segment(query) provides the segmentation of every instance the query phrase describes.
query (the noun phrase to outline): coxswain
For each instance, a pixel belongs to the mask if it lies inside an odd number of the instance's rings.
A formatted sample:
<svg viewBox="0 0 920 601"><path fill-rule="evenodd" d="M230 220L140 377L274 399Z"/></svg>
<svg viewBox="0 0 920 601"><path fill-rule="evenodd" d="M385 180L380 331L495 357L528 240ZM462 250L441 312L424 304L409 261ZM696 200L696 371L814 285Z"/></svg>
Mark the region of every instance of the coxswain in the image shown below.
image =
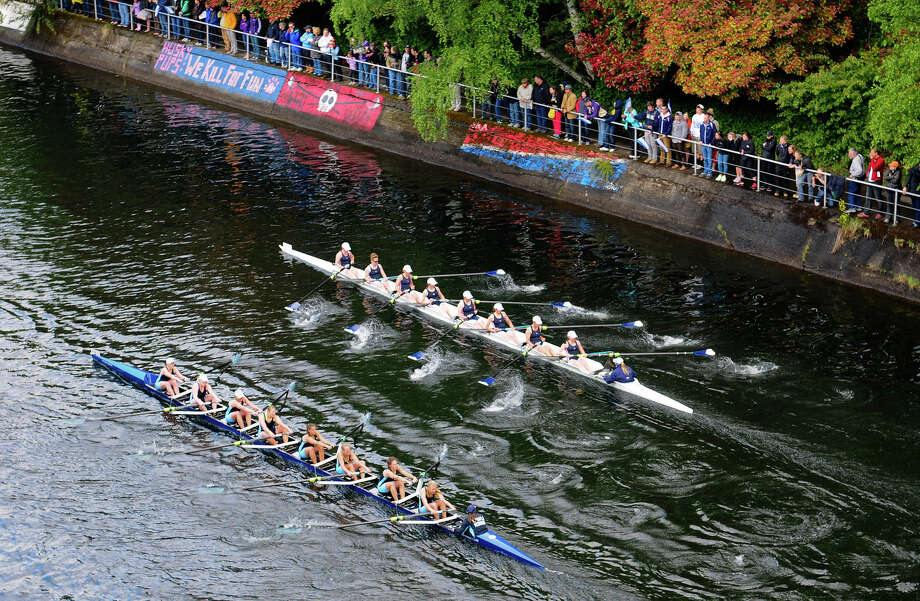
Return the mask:
<svg viewBox="0 0 920 601"><path fill-rule="evenodd" d="M420 491L418 513L421 514L430 514L435 520L447 517L447 508L456 512L456 508L447 500L439 489L437 482L430 479Z"/></svg>
<svg viewBox="0 0 920 601"><path fill-rule="evenodd" d="M522 334L515 331L513 322L504 310L502 303L495 303L492 308L492 312L486 322L485 329L492 333L505 338L515 344L522 344L524 339Z"/></svg>
<svg viewBox="0 0 920 601"><path fill-rule="evenodd" d="M274 446L278 444L276 437L280 435L283 443L287 443L289 435L293 433L293 430L285 424L278 415L275 406L270 403L259 416L259 437L270 445Z"/></svg>
<svg viewBox="0 0 920 601"><path fill-rule="evenodd" d="M403 297L412 302L419 304L424 304L423 296L419 292L415 290L414 280L412 274L412 267L407 264L403 266L401 274L396 277L394 294L396 294L396 298Z"/></svg>
<svg viewBox="0 0 920 601"><path fill-rule="evenodd" d="M544 348L545 338L543 335L543 323L540 316L534 316L532 320L532 324L524 331L524 354L528 353L536 349L540 353L547 356L551 356L554 354L548 344Z"/></svg>
<svg viewBox="0 0 920 601"><path fill-rule="evenodd" d="M476 302L469 290L463 292L461 299L456 307L457 318L465 322L470 322L472 327L484 327L486 321L480 318L477 314Z"/></svg>
<svg viewBox="0 0 920 601"><path fill-rule="evenodd" d="M416 482L417 478L401 466L396 457L391 456L387 459L386 466L382 473L382 477L377 484L377 491L381 494L389 493L392 499L398 503L406 496L405 485Z"/></svg>
<svg viewBox="0 0 920 601"><path fill-rule="evenodd" d="M200 373L192 388L191 397L198 406L199 410L203 412L208 412L206 403L210 402L212 411L217 408L219 401L211 386L208 382L207 377L204 373Z"/></svg>
<svg viewBox="0 0 920 601"><path fill-rule="evenodd" d="M314 465L322 462L325 458L325 451L333 448L334 444L324 438L317 428L315 424L309 422L297 453L301 459L308 460Z"/></svg>
<svg viewBox="0 0 920 601"><path fill-rule="evenodd" d="M164 365L161 369L155 384L159 388L165 391L167 395L174 398L179 394L180 383L189 381L190 379L181 374L176 366L173 358L167 358Z"/></svg>
<svg viewBox="0 0 920 601"><path fill-rule="evenodd" d="M424 305L429 306L436 307L445 313L448 318L453 319L455 315L454 307L444 301L448 300L438 286L438 281L434 278L428 278L426 287L422 292Z"/></svg>
<svg viewBox="0 0 920 601"><path fill-rule="evenodd" d="M225 417L225 423L231 425L235 423L240 430L252 424L252 414L258 414L262 411L246 397L242 389L237 389L234 393L234 398L229 401Z"/></svg>
<svg viewBox="0 0 920 601"><path fill-rule="evenodd" d="M355 257L351 250L351 245L347 242L343 242L341 248L335 256L334 263L339 275L356 279L363 279L364 274L357 269L353 267L355 261Z"/></svg>
<svg viewBox="0 0 920 601"><path fill-rule="evenodd" d="M473 539L486 534L489 530L484 517L478 512L477 508L474 504L470 504L466 509L466 516L453 531L456 536L461 537L465 535Z"/></svg>
<svg viewBox="0 0 920 601"><path fill-rule="evenodd" d="M359 476L363 477L371 472L365 463L359 459L352 447L347 443L342 443L338 449L336 457L336 473L350 476L353 480L357 480Z"/></svg>
<svg viewBox="0 0 920 601"><path fill-rule="evenodd" d="M631 367L627 366L621 357L614 357L612 361L613 365L613 369L604 378L605 382L612 384L616 382L621 383L626 383L633 382L636 376L635 372Z"/></svg>
<svg viewBox="0 0 920 601"><path fill-rule="evenodd" d="M566 342L561 347L561 356L566 358L566 360L572 364L577 366L585 372L591 375L592 369L585 356L586 352L578 339L577 334L574 330L567 331Z"/></svg>
<svg viewBox="0 0 920 601"><path fill-rule="evenodd" d="M382 265L380 265L377 253L370 253L370 264L364 269L364 277L366 282L378 286L384 293L389 294L393 292L393 285L388 279Z"/></svg>

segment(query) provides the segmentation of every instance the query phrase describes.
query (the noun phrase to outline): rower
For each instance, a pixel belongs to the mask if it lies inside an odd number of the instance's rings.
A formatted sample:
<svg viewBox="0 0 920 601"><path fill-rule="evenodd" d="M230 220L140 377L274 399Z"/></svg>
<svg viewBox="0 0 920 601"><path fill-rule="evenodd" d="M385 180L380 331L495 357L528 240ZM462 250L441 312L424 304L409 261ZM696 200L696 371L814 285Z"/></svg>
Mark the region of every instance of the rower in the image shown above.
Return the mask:
<svg viewBox="0 0 920 601"><path fill-rule="evenodd" d="M447 299L439 287L436 279L432 277L428 277L426 287L423 291L423 305L436 307L445 313L447 317L452 319L455 317L454 308L449 304L445 302Z"/></svg>
<svg viewBox="0 0 920 601"><path fill-rule="evenodd" d="M250 401L244 394L243 389L237 389L234 393L234 398L229 401L226 413L224 419L227 424L231 425L235 423L240 430L247 428L252 425L252 415L261 413L261 409Z"/></svg>
<svg viewBox="0 0 920 601"><path fill-rule="evenodd" d="M524 336L525 340L524 345L526 347L523 352L528 353L535 349L542 354L548 356L553 356L552 349L548 346L544 347L546 340L542 333L543 331L543 323L540 316L533 316L532 323L525 331Z"/></svg>
<svg viewBox="0 0 920 601"><path fill-rule="evenodd" d="M376 285L381 288L384 293L388 294L392 293L392 285L389 281L383 268L379 263L379 258L377 253L370 253L370 263L364 270L364 277L366 282Z"/></svg>
<svg viewBox="0 0 920 601"><path fill-rule="evenodd" d="M588 374L592 374L592 369L585 356L578 355L585 355L586 353L582 345L578 339L577 334L573 329L567 332L566 343L561 346L562 357L566 357L566 361L577 366Z"/></svg>
<svg viewBox="0 0 920 601"><path fill-rule="evenodd" d="M371 472L365 463L359 459L352 447L347 443L342 443L338 449L336 457L336 472L337 474L350 476L353 480L357 480L359 476L363 477Z"/></svg>
<svg viewBox="0 0 920 601"><path fill-rule="evenodd" d="M417 478L400 465L396 457L390 456L386 463L387 467L382 471L382 476L377 485L377 491L381 494L389 493L392 499L397 503L401 502L406 495L405 490L405 484L416 482Z"/></svg>
<svg viewBox="0 0 920 601"><path fill-rule="evenodd" d="M468 290L463 292L462 297L456 308L457 314L457 318L465 322L472 322L471 325L474 326L484 327L486 322L477 315L476 302L473 297L471 292Z"/></svg>
<svg viewBox="0 0 920 601"><path fill-rule="evenodd" d="M308 460L314 465L325 461L325 451L333 448L333 444L322 436L315 424L309 423L307 427L298 451L298 455L301 459Z"/></svg>
<svg viewBox="0 0 920 601"><path fill-rule="evenodd" d="M400 296L404 296L409 300L418 304L424 304L423 296L415 290L415 286L412 274L412 267L407 264L403 266L402 273L396 277L394 294Z"/></svg>
<svg viewBox="0 0 920 601"><path fill-rule="evenodd" d="M352 266L355 261L355 257L348 242L343 242L341 248L336 255L333 262L340 274L349 277L356 279L362 279L364 274Z"/></svg>
<svg viewBox="0 0 920 601"><path fill-rule="evenodd" d="M192 388L191 397L198 406L199 410L203 412L208 412L206 403L210 402L212 410L217 409L219 400L208 382L207 377L204 373L200 373Z"/></svg>
<svg viewBox="0 0 920 601"><path fill-rule="evenodd" d="M509 316L504 311L502 303L494 303L492 312L486 322L485 329L492 333L505 338L515 344L522 344L524 339L522 335L514 330L514 325Z"/></svg>
<svg viewBox="0 0 920 601"><path fill-rule="evenodd" d="M439 489L437 482L430 479L420 491L419 496L419 505L417 513L422 514L430 513L435 520L447 517L447 508L456 512L456 508L447 500Z"/></svg>
<svg viewBox="0 0 920 601"><path fill-rule="evenodd" d="M604 378L605 382L612 384L616 382L621 383L629 383L634 381L636 376L635 372L631 367L627 366L621 357L615 357L612 361L614 368Z"/></svg>
<svg viewBox="0 0 920 601"><path fill-rule="evenodd" d="M452 532L458 537L467 536L474 539L487 533L489 529L483 516L478 512L477 508L474 504L470 504L466 509L466 516Z"/></svg>
<svg viewBox="0 0 920 601"><path fill-rule="evenodd" d="M287 443L289 435L293 433L293 430L285 424L278 415L275 406L270 403L259 416L259 437L272 446L279 444L275 438L280 435L283 443Z"/></svg>
<svg viewBox="0 0 920 601"><path fill-rule="evenodd" d="M173 358L167 358L164 365L159 372L155 385L159 388L165 391L168 396L175 397L179 394L180 383L189 381L189 379L180 373L176 366Z"/></svg>

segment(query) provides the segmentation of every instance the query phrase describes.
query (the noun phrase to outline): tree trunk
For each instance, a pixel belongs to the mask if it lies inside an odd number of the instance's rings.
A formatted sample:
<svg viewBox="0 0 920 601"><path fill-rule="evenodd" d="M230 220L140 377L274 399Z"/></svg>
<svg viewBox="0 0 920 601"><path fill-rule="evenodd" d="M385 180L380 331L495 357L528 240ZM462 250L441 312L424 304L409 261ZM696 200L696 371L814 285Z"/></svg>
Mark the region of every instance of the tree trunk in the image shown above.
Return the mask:
<svg viewBox="0 0 920 601"><path fill-rule="evenodd" d="M590 88L591 84L563 61L540 46L536 44L528 43L520 33L514 31L515 35L519 38L533 51L539 54L548 60L583 86Z"/></svg>
<svg viewBox="0 0 920 601"><path fill-rule="evenodd" d="M566 0L567 8L569 13L570 25L576 47L580 54L582 46L579 40L579 35L581 32L581 17L575 4L574 0ZM588 61L582 61L588 75L592 80L595 78L592 67Z"/></svg>

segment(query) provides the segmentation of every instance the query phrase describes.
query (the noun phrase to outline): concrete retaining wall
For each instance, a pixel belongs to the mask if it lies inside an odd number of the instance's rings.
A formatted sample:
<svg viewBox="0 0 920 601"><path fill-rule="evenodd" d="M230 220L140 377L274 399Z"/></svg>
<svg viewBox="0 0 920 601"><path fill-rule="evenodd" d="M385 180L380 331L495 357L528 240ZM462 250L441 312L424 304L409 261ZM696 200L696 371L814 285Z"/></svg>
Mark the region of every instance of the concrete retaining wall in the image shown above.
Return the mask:
<svg viewBox="0 0 920 601"><path fill-rule="evenodd" d="M239 92L252 74L236 77L241 84L236 91L225 85L241 67L222 54L178 49L179 60L206 61L214 75L179 76L175 69L192 67L171 64L178 45L164 47L163 39L128 31L76 15L62 14L56 18L55 33L36 36L0 26L0 42L124 76L344 140L381 149L604 213L858 286L920 303L920 236L908 224L892 228L873 223L845 235L836 222L837 212L800 204L784 203L775 198L637 162L612 160L610 156L470 119L468 115L455 115L445 140L435 143L424 143L415 131L405 101L337 85L302 74L287 74L263 65L253 73L269 80L259 95ZM348 113L359 103L374 114L371 122ZM274 83L276 77L285 80L279 101L265 100L279 95ZM331 111L329 99L338 97Z"/></svg>

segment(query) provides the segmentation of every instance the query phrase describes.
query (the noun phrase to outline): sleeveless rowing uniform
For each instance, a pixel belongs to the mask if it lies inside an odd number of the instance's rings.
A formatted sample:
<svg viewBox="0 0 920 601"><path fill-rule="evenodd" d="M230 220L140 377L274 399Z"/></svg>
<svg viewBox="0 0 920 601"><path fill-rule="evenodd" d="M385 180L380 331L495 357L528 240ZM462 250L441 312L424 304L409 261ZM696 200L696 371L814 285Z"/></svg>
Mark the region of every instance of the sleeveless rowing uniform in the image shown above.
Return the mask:
<svg viewBox="0 0 920 601"><path fill-rule="evenodd" d="M228 404L228 406L224 418L225 422L229 425L235 425L235 419L231 417L231 413L236 410Z"/></svg>
<svg viewBox="0 0 920 601"><path fill-rule="evenodd" d="M165 380L170 380L173 378L165 378L163 374L162 369L158 374L158 376L155 382L156 387L160 389L166 389L162 382ZM171 376L173 372L169 372Z"/></svg>
<svg viewBox="0 0 920 601"><path fill-rule="evenodd" d="M306 442L302 440L298 449L298 455L301 459L310 461L309 460L309 456L306 454L305 450Z"/></svg>
<svg viewBox="0 0 920 601"><path fill-rule="evenodd" d="M530 343L534 345L538 345L541 344L542 330L542 326L531 326Z"/></svg>
<svg viewBox="0 0 920 601"><path fill-rule="evenodd" d="M576 355L580 352L579 351L577 343L576 344L568 343L566 347L566 350L569 355Z"/></svg>
<svg viewBox="0 0 920 601"><path fill-rule="evenodd" d="M504 317L500 314L497 315L493 313L493 326L498 329L507 329L508 325Z"/></svg>
<svg viewBox="0 0 920 601"><path fill-rule="evenodd" d="M345 475L345 472L341 465L341 464L337 458L336 464L336 468L335 469L336 473L341 475ZM345 461L348 462L347 458Z"/></svg>
<svg viewBox="0 0 920 601"><path fill-rule="evenodd" d="M411 290L411 277L407 279L404 275L400 275L399 288L400 292L405 292Z"/></svg>
<svg viewBox="0 0 920 601"><path fill-rule="evenodd" d="M376 486L378 493L383 494L390 494L385 485L389 482L390 478L383 476L378 482Z"/></svg>
<svg viewBox="0 0 920 601"><path fill-rule="evenodd" d="M419 497L418 508L417 513L421 514L425 513L429 513L427 509L422 502L422 498L420 493ZM428 503L433 503L443 497L442 493L439 490L434 497L428 498Z"/></svg>
<svg viewBox="0 0 920 601"><path fill-rule="evenodd" d="M438 305L441 303L440 296L436 287L434 290L426 288L426 296L429 301L431 301L431 304Z"/></svg>
<svg viewBox="0 0 920 601"><path fill-rule="evenodd" d="M339 266L343 268L347 268L351 267L351 258L349 253L342 253L339 262Z"/></svg>
<svg viewBox="0 0 920 601"><path fill-rule="evenodd" d="M381 280L382 278L381 269L378 263L378 267L372 267L368 272L368 277L373 280Z"/></svg>
<svg viewBox="0 0 920 601"><path fill-rule="evenodd" d="M204 403L207 396L208 395L207 388L202 386L199 383L196 395L197 399Z"/></svg>
<svg viewBox="0 0 920 601"><path fill-rule="evenodd" d="M271 435L273 437L277 436L277 424L278 426L277 417L271 421L263 420L266 426L267 430ZM260 422L259 434L260 438L263 430Z"/></svg>
<svg viewBox="0 0 920 601"><path fill-rule="evenodd" d="M462 316L464 319L468 319L475 315L476 311L475 302L471 300L467 305L466 299L464 299L462 310Z"/></svg>

